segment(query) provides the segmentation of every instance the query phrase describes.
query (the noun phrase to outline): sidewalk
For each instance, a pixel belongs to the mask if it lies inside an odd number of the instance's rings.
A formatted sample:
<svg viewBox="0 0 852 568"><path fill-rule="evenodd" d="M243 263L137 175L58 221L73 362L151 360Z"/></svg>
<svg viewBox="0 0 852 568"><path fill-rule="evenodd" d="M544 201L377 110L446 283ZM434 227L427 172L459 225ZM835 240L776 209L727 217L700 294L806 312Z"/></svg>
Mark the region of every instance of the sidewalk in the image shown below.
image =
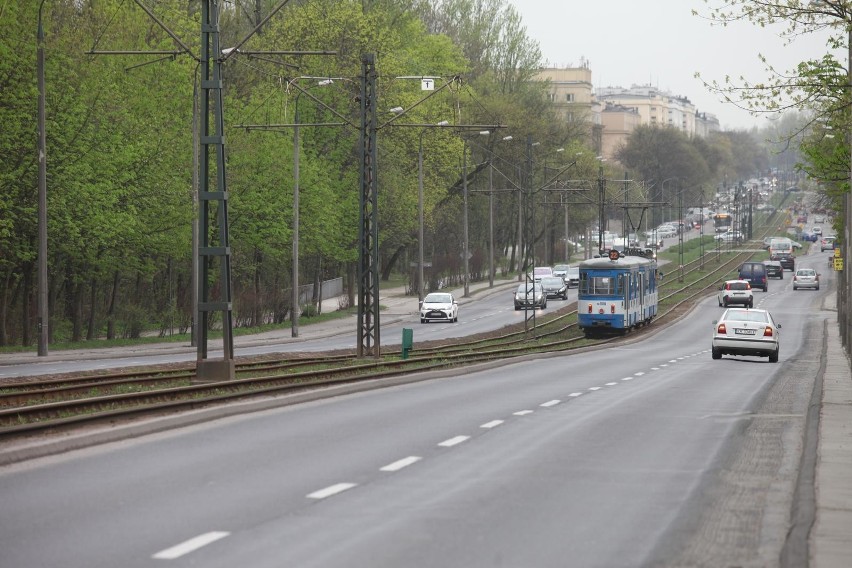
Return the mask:
<svg viewBox="0 0 852 568"><path fill-rule="evenodd" d="M0 366L31 363L91 359L104 359L161 354L194 353L198 350L187 342L162 342L116 347L64 350L50 350L47 356L39 357L36 351L0 354ZM238 357L240 347L251 347L277 343L286 344L357 332L357 316L353 315L344 318L312 323L310 319L299 319L299 337L293 338L290 326L252 335L239 335L234 337L234 348ZM406 296L404 287L384 289L380 289L380 323L385 325L416 318L419 308L417 296ZM469 284L469 297L464 298L464 287L444 290L453 294L461 307L474 300L514 288L519 282L515 279L495 279L493 289L487 281ZM323 300L324 312L337 311L338 297ZM221 348L221 340L210 340L211 349Z"/></svg>
<svg viewBox="0 0 852 568"><path fill-rule="evenodd" d="M809 536L809 565L814 568L847 568L852 565L852 365L842 346L837 321L828 321L827 330L823 389L820 409L815 480L815 521Z"/></svg>

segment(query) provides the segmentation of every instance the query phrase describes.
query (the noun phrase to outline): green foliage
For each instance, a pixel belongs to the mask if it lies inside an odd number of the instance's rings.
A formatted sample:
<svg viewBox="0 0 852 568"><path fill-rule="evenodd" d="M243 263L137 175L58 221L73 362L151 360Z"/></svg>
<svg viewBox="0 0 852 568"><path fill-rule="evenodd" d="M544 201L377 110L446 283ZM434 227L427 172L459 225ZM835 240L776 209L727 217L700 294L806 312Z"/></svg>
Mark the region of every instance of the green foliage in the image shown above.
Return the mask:
<svg viewBox="0 0 852 568"><path fill-rule="evenodd" d="M376 53L379 73L379 156L380 244L383 257L402 263L417 243L417 158L422 144L427 248L457 264L460 242L462 155L466 136L469 187L483 190L486 157L499 154L506 163L523 164L527 136L549 146L565 146L587 134L554 120L541 85L527 81L542 62L537 45L526 34L516 10L506 0L425 2L418 0L292 0L241 48L246 51L327 51L337 55L254 58L236 53L223 65L228 204L233 288L247 297L234 303L265 314L276 312L289 284L293 229L294 151L292 127L261 131L244 125L294 124L297 104L300 112L300 252L334 276L357 259L359 194L358 103L362 53ZM190 307L193 204L193 98L198 88L200 2L165 0L146 4L164 25L156 24L141 7L123 0L57 0L43 3L47 111L48 235L51 328L55 340L86 328L83 320L116 322L118 334L137 338L151 325L185 327ZM0 277L6 319L0 322L0 343L33 341L31 305L37 255L37 89L34 70L39 2L4 2L0 8L0 77L4 77L0 110ZM221 3L221 45L234 45L255 29L254 15L231 3ZM498 250L516 241L514 193L497 198ZM480 256L487 239L485 198L471 196L472 246ZM519 143L500 147L500 130L481 141L463 125L513 125ZM176 57L92 55L88 51L175 51ZM437 93L421 92L419 77L436 77ZM415 127L445 120L459 128L450 130ZM384 111L397 105L409 110L396 121ZM280 2L263 0L259 7L264 16ZM335 77L333 84L321 86L310 77Z"/></svg>

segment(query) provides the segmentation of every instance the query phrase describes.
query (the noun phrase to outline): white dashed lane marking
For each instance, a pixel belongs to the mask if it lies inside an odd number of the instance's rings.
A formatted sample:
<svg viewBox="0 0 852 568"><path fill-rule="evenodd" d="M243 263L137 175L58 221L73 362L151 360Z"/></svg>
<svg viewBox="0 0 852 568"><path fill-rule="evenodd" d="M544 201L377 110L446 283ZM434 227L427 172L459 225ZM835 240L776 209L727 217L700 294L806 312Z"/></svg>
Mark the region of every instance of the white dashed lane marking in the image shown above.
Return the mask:
<svg viewBox="0 0 852 568"><path fill-rule="evenodd" d="M210 532L156 554L153 558L166 559L173 559L228 535L226 532ZM309 499L323 499L343 492L358 486L354 483L339 483L306 495ZM380 468L380 471L389 472L396 472L421 460L420 456L409 456ZM459 435L440 442L438 446L447 448L455 446L469 440L471 436ZM493 420L480 425L480 428L489 429L505 424L505 420ZM546 408L556 406L562 402L558 399L554 399L538 405ZM647 374L643 371L638 371L633 376L623 377L620 381L629 381ZM523 416L533 414L534 410L526 409L513 412L513 416ZM582 396L584 392L574 392L567 395L573 399ZM669 360L668 363L674 363L697 354ZM655 371L668 366L668 364L661 364L657 367L652 367L651 370ZM592 392L600 390L604 387L595 386L587 389ZM604 386L616 386L619 382L607 382ZM710 350L700 352L705 353Z"/></svg>
<svg viewBox="0 0 852 568"><path fill-rule="evenodd" d="M438 446L445 447L451 447L459 444L469 439L469 436L460 435L449 439L439 443Z"/></svg>
<svg viewBox="0 0 852 568"><path fill-rule="evenodd" d="M397 461L380 468L380 471L391 472L396 472L421 460L423 458L416 456L410 456Z"/></svg>
<svg viewBox="0 0 852 568"><path fill-rule="evenodd" d="M217 531L213 531L195 537L177 545L154 554L151 558L166 560L173 560L192 552L229 535L229 532Z"/></svg>
<svg viewBox="0 0 852 568"><path fill-rule="evenodd" d="M339 483L314 492L307 495L308 498L315 499L324 499L355 487L358 484L350 483Z"/></svg>

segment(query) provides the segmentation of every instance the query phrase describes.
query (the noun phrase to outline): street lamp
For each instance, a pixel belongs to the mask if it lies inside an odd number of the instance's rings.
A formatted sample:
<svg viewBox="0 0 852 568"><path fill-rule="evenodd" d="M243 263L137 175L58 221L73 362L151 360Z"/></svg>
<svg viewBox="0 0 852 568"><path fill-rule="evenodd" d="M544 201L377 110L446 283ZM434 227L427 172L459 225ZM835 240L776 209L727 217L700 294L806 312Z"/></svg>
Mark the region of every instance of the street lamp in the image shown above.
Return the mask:
<svg viewBox="0 0 852 568"><path fill-rule="evenodd" d="M37 279L38 289L38 320L37 324L38 340L38 356L48 356L48 332L49 318L47 284L47 199L46 176L45 76L44 65L44 33L42 23L42 10L45 0L40 1L38 16L37 41L38 120L38 275Z"/></svg>
<svg viewBox="0 0 852 568"><path fill-rule="evenodd" d="M299 221L300 165L300 119L299 106L300 98L304 91L300 89L296 97L294 115L294 179L293 202L293 232L292 255L292 280L291 303L291 337L295 338L299 336L300 297L299 288ZM329 85L333 83L333 79L327 78L318 81L315 86L320 87Z"/></svg>
<svg viewBox="0 0 852 568"><path fill-rule="evenodd" d="M550 242L549 233L548 219L547 198L544 193L543 198L544 212L543 210L544 222L544 265L549 265L549 245ZM547 183L547 155L545 156L543 167L543 183ZM558 154L564 152L564 148L558 148L550 152Z"/></svg>
<svg viewBox="0 0 852 568"><path fill-rule="evenodd" d="M494 244L494 198L493 175L493 148L490 153L489 166L489 288L493 288L494 282L495 270L494 261L495 257ZM502 137L501 141L510 141L514 138L510 135Z"/></svg>
<svg viewBox="0 0 852 568"><path fill-rule="evenodd" d="M467 139L465 138L463 144L463 182L464 226L464 290L463 297L469 297L469 229L468 198L467 171ZM488 129L483 131L479 131L479 135L491 135Z"/></svg>
<svg viewBox="0 0 852 568"><path fill-rule="evenodd" d="M419 304L422 303L424 296L424 199L423 176L423 135L428 131L425 129L420 132L419 140L418 163L418 210L419 232L418 255L418 294ZM436 127L444 127L449 125L449 121L441 121L435 124Z"/></svg>
<svg viewBox="0 0 852 568"><path fill-rule="evenodd" d="M604 240L605 210L605 187L604 170L603 163L607 160L602 156L597 156L597 160L599 161L599 175L598 179L599 201L599 211L598 244L598 255L603 256L604 254L604 249L605 245Z"/></svg>

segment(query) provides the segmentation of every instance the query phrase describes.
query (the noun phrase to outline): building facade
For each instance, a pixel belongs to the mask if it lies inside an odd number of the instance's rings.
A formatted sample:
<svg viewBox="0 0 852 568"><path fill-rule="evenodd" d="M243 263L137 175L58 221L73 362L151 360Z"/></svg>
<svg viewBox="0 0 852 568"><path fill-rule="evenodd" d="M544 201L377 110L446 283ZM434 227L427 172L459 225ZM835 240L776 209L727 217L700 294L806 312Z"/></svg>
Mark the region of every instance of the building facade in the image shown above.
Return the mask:
<svg viewBox="0 0 852 568"><path fill-rule="evenodd" d="M649 85L634 85L629 88L609 87L593 89L591 68L585 60L580 67L540 69L535 76L536 80L547 81L550 87L548 96L556 111L566 123L582 121L591 125L591 142L599 153L610 160L630 134L640 125L646 125L675 128L688 136L706 137L711 133L720 129L718 118L708 112L700 113L687 97L672 94Z"/></svg>

